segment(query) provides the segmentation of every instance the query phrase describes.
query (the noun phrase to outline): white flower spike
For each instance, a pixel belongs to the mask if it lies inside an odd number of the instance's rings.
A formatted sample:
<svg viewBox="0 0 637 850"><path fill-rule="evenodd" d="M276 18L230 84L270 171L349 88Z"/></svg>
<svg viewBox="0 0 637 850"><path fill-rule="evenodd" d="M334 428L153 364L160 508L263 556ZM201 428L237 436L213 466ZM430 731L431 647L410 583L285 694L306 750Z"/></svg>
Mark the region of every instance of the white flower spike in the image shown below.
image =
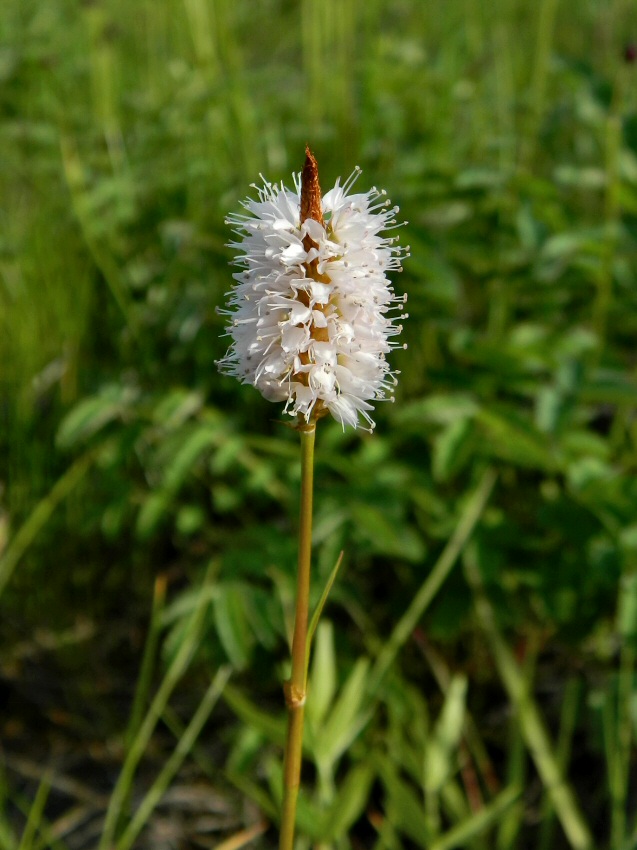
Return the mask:
<svg viewBox="0 0 637 850"><path fill-rule="evenodd" d="M235 262L243 270L232 275L237 282L229 294L228 308L219 312L229 316L228 335L233 339L227 354L218 362L219 370L256 387L267 400L285 402L285 411L300 423L314 421L329 412L341 424L373 430L371 401L391 398L396 378L385 358L389 351L399 346L395 339L400 333L406 296L396 296L385 272L398 270L409 249L397 246L397 238L380 235L399 226L394 217L398 211L375 187L366 193L349 193L360 172L358 167L342 186L338 183L321 198L316 161L308 148L303 172L294 176L295 191L264 181L263 187L256 187L259 199L242 202L248 214L234 214L227 218L238 238L228 246L240 251Z"/></svg>

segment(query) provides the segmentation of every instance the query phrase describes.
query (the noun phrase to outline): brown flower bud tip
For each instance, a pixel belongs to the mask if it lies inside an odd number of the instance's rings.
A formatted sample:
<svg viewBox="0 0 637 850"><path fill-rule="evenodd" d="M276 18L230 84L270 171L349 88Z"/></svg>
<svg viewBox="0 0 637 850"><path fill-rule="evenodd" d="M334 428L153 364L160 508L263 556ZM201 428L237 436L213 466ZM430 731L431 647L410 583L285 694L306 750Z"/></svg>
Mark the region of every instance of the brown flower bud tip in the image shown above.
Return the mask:
<svg viewBox="0 0 637 850"><path fill-rule="evenodd" d="M321 193L318 175L318 166L316 160L308 146L306 146L306 157L301 177L301 196L300 211L301 223L310 218L324 225L321 206Z"/></svg>
<svg viewBox="0 0 637 850"><path fill-rule="evenodd" d="M634 64L637 60L637 43L633 42L625 44L624 51L624 59L626 63L630 64Z"/></svg>

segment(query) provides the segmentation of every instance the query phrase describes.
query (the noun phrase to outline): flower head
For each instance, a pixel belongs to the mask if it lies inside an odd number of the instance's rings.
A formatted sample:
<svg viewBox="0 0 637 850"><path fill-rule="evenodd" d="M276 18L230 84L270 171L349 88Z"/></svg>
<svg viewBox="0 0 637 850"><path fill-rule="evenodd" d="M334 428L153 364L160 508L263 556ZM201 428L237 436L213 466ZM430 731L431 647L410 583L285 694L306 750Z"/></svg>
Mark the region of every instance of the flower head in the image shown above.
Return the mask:
<svg viewBox="0 0 637 850"><path fill-rule="evenodd" d="M303 173L294 175L294 191L264 180L256 198L242 202L247 214L234 214L227 218L238 238L229 245L240 252L235 262L242 270L233 275L236 284L229 294L228 308L221 311L229 317L228 334L233 340L226 355L218 364L220 370L256 387L268 400L285 402L285 412L309 423L328 412L343 425L374 427L371 401L390 398L397 379L385 358L403 327L395 323L407 299L395 294L385 272L401 270L400 262L408 250L397 246L397 238L381 234L398 226L393 216L399 211L375 187L365 193L350 193L361 170L357 168L341 187L339 182L321 198L316 161L308 149Z"/></svg>

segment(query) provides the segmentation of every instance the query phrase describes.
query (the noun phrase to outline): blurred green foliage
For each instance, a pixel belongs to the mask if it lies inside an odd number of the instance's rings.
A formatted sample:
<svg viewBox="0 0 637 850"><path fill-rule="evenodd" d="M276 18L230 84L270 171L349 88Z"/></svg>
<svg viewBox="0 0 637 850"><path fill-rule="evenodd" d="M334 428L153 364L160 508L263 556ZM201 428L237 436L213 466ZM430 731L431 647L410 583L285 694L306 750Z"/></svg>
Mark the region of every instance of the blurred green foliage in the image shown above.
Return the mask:
<svg viewBox="0 0 637 850"><path fill-rule="evenodd" d="M115 622L144 623L156 574L171 576L174 598L166 612L164 655L174 654L198 595L194 590L212 557L216 570L203 656L211 667L228 661L240 674L224 696L238 718L227 747L228 775L274 819L278 769L265 740L278 740L279 688L293 595L298 468L296 435L276 421L282 414L251 390L217 374L214 362L225 352L222 319L215 313L231 283L225 214L236 208L259 173L289 183L310 143L325 185L361 164L363 183L384 186L409 223L400 233L412 254L395 286L409 293L408 350L392 360L401 373L397 404L378 407L375 435L343 433L335 423L321 422L317 449L314 594L317 601L341 549L346 557L317 636L313 673L322 683L309 716L308 756L316 771L316 798L305 799L304 829L323 846L556 848L575 843L552 831L548 796L539 828L532 812L539 794L521 726L503 720L502 672L483 646L484 628L472 613L476 592L459 567L449 575L373 701L359 704L366 672L450 539L485 468L497 470L497 483L474 536L484 590L555 735L562 729L563 764L585 809L599 847L632 848L626 811L635 728L633 656L637 624L637 382L634 347L637 329L637 65L630 60L637 29L629 0L520 0L382 3L378 0L139 0L8 0L0 12L0 572L4 676L15 644L41 627L62 631L84 616L102 632ZM68 702L81 714L78 659L57 658ZM99 712L106 732L122 723L115 706ZM270 776L271 798L256 780Z"/></svg>

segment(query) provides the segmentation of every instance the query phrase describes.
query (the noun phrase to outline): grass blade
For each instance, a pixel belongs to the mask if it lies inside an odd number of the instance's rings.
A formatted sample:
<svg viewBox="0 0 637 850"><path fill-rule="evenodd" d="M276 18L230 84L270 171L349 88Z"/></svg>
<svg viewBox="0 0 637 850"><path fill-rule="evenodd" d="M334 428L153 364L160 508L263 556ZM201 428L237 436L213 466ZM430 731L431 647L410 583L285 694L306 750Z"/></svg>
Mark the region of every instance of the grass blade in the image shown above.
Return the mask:
<svg viewBox="0 0 637 850"><path fill-rule="evenodd" d="M34 837L42 822L44 810L51 787L48 776L49 775L45 775L40 783L34 800L29 812L18 850L29 850L33 845Z"/></svg>
<svg viewBox="0 0 637 850"><path fill-rule="evenodd" d="M450 829L442 836L429 845L429 850L452 850L456 848L468 846L468 842L498 820L501 816L515 801L520 793L520 789L514 786L510 786L502 791L489 805L479 812L471 816L464 822Z"/></svg>
<svg viewBox="0 0 637 850"><path fill-rule="evenodd" d="M87 472L93 460L94 452L90 451L79 458L70 467L58 480L47 495L39 502L13 537L5 552L0 555L0 595L1 595L19 561L50 518L54 510L68 495L75 487Z"/></svg>
<svg viewBox="0 0 637 850"><path fill-rule="evenodd" d="M230 666L223 666L219 670L207 690L198 708L170 757L166 762L159 775L143 799L137 811L116 846L116 850L129 850L133 845L139 834L147 822L150 815L159 802L186 757L192 748L211 712L218 700L231 674L232 670Z"/></svg>
<svg viewBox="0 0 637 850"><path fill-rule="evenodd" d="M590 850L594 845L589 828L577 803L569 783L565 779L537 704L530 694L526 683L513 655L499 629L493 608L485 592L474 549L464 559L465 575L473 593L479 622L487 637L503 684L517 712L522 735L571 846L576 850Z"/></svg>
<svg viewBox="0 0 637 850"><path fill-rule="evenodd" d="M132 742L113 792L106 815L104 826L98 850L110 850L113 844L116 830L124 804L129 795L135 771L156 726L176 685L188 666L200 639L206 609L209 602L208 595L202 592L199 603L187 625L183 640L153 700L136 737ZM209 583L212 567L208 571L204 583L204 587Z"/></svg>
<svg viewBox="0 0 637 850"><path fill-rule="evenodd" d="M496 472L489 468L483 475L478 487L468 501L454 533L431 571L421 586L409 607L394 629L389 639L379 654L370 676L370 689L372 693L376 692L402 646L407 640L453 567L458 557L466 545L485 508L496 479Z"/></svg>

